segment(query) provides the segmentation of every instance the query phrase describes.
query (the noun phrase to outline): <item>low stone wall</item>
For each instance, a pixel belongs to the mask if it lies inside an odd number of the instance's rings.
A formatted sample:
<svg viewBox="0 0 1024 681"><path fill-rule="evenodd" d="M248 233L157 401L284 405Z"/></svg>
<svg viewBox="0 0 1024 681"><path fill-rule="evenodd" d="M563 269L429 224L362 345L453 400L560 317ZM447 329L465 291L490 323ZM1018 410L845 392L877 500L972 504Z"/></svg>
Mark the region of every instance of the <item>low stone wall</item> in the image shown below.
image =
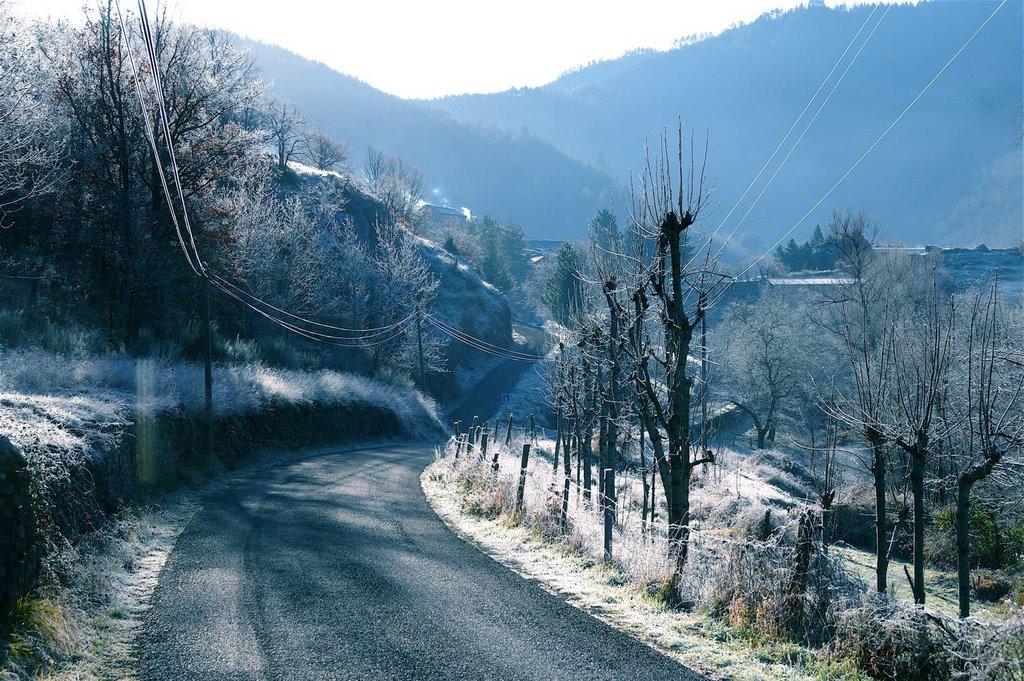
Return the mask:
<svg viewBox="0 0 1024 681"><path fill-rule="evenodd" d="M36 518L29 489L29 477L26 460L19 450L4 436L0 436L0 615L9 611L16 603L34 584L39 568L39 547Z"/></svg>
<svg viewBox="0 0 1024 681"><path fill-rule="evenodd" d="M138 417L117 433L111 444L70 470L65 477L41 483L33 480L25 456L5 438L0 437L0 620L38 581L43 546L75 542L79 537L102 526L108 516L132 504L140 503L189 483L197 483L249 462L257 452L288 447L298 449L376 438L410 436L396 414L388 408L367 404L298 405L284 403L272 404L258 412L215 416L212 459L204 453L205 430L201 414L173 411Z"/></svg>

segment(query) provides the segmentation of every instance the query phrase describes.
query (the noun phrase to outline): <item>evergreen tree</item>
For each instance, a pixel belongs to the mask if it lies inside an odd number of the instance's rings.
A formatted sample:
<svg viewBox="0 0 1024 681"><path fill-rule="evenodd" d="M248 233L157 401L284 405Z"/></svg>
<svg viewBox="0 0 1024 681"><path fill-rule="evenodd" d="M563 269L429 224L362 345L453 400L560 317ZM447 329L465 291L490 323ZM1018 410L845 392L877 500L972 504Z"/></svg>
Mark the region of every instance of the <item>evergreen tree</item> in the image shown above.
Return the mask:
<svg viewBox="0 0 1024 681"><path fill-rule="evenodd" d="M578 250L566 241L558 251L555 272L546 284L543 301L548 307L556 320L563 324L568 324L573 314L581 308L582 304L583 283L580 274L583 267L583 260Z"/></svg>

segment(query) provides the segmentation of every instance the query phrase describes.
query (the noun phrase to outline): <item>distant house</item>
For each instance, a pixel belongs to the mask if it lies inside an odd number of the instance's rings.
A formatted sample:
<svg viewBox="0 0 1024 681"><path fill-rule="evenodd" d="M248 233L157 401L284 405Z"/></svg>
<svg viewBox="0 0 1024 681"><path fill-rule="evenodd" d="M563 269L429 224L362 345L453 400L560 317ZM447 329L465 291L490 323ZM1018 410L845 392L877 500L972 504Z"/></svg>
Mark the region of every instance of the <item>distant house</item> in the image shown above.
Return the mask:
<svg viewBox="0 0 1024 681"><path fill-rule="evenodd" d="M421 222L427 227L432 230L442 229L446 226L455 223L460 225L466 223L468 218L466 209L460 209L425 203L418 209L418 216Z"/></svg>

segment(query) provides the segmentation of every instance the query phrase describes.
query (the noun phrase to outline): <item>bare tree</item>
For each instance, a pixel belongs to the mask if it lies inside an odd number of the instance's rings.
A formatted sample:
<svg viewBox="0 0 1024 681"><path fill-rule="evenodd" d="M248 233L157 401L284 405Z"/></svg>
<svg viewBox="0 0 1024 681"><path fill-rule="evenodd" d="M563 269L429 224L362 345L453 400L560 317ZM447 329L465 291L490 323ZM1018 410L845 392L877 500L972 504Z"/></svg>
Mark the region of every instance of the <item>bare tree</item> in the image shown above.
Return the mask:
<svg viewBox="0 0 1024 681"><path fill-rule="evenodd" d="M852 372L854 394L835 406L834 416L859 431L868 447L869 456L865 464L874 479L876 540L876 590L886 592L889 555L887 535L887 443L882 425L891 370L889 350L880 341L880 333L891 318L884 283L873 277L875 261L870 245L871 237L870 224L865 215L836 215L832 219L830 238L841 254L841 262L851 282L824 296L821 322L842 340Z"/></svg>
<svg viewBox="0 0 1024 681"><path fill-rule="evenodd" d="M319 129L313 129L306 132L302 139L303 155L315 168L327 171L336 170L348 162L348 153L344 145L336 139Z"/></svg>
<svg viewBox="0 0 1024 681"><path fill-rule="evenodd" d="M264 115L264 126L276 150L278 166L282 170L286 168L288 162L295 159L302 152L303 136L303 128L306 122L297 107L282 99L276 99L268 103Z"/></svg>
<svg viewBox="0 0 1024 681"><path fill-rule="evenodd" d="M794 347L799 337L791 310L783 299L766 289L757 300L751 303L736 302L727 309L722 323L716 328L714 336L720 357L720 393L752 419L757 435L757 447L763 449L767 440L774 440L780 417L797 391L803 348Z"/></svg>
<svg viewBox="0 0 1024 681"><path fill-rule="evenodd" d="M415 211L424 194L425 188L425 180L421 172L402 157L390 157L372 145L367 147L363 167L363 177L369 190L384 206L386 213L386 220L398 223L408 228L413 228Z"/></svg>
<svg viewBox="0 0 1024 681"><path fill-rule="evenodd" d="M51 192L58 177L58 162L63 152L64 141L56 134L57 126L48 114L40 95L41 90L34 81L39 77L38 68L30 57L22 34L25 29L14 15L8 0L0 0L0 112L0 226L8 213L16 209L28 199Z"/></svg>
<svg viewBox="0 0 1024 681"><path fill-rule="evenodd" d="M1024 353L1012 346L1021 341L1008 332L1007 320L1001 313L999 301L994 287L988 296L977 295L971 303L957 352L956 377L949 384L951 393L945 418L948 422L946 436L955 461L950 481L955 489L955 525L957 557L959 615L964 618L970 615L970 583L971 557L970 516L973 490L980 482L994 483L994 498L1010 507L1019 507L1024 501L1024 495L1020 491L1024 482L1024 412L1021 408L1021 395L1024 382Z"/></svg>
<svg viewBox="0 0 1024 681"><path fill-rule="evenodd" d="M924 573L925 507L925 471L936 434L932 431L935 421L937 401L946 379L952 341L952 305L948 314L943 314L937 288L934 284L928 314L924 319L904 318L898 326L894 324L886 337L891 343L893 382L891 386L893 403L887 428L889 438L909 457L910 466L909 475L913 500L913 561L914 573L911 583L915 603L923 605L925 601Z"/></svg>

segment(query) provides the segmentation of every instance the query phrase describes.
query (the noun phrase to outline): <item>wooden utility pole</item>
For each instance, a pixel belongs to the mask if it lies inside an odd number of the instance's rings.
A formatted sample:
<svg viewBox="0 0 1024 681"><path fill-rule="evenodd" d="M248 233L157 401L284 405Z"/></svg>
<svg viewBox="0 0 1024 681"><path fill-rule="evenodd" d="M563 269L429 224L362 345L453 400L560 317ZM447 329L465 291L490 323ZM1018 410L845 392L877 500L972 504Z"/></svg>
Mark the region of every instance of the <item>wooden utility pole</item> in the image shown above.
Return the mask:
<svg viewBox="0 0 1024 681"><path fill-rule="evenodd" d="M213 454L213 422L212 373L212 320L210 296L210 283L209 276L205 274L205 262L204 264L203 290L205 317L205 360L204 373L205 403L204 413L205 439L204 446L207 459L211 458Z"/></svg>

